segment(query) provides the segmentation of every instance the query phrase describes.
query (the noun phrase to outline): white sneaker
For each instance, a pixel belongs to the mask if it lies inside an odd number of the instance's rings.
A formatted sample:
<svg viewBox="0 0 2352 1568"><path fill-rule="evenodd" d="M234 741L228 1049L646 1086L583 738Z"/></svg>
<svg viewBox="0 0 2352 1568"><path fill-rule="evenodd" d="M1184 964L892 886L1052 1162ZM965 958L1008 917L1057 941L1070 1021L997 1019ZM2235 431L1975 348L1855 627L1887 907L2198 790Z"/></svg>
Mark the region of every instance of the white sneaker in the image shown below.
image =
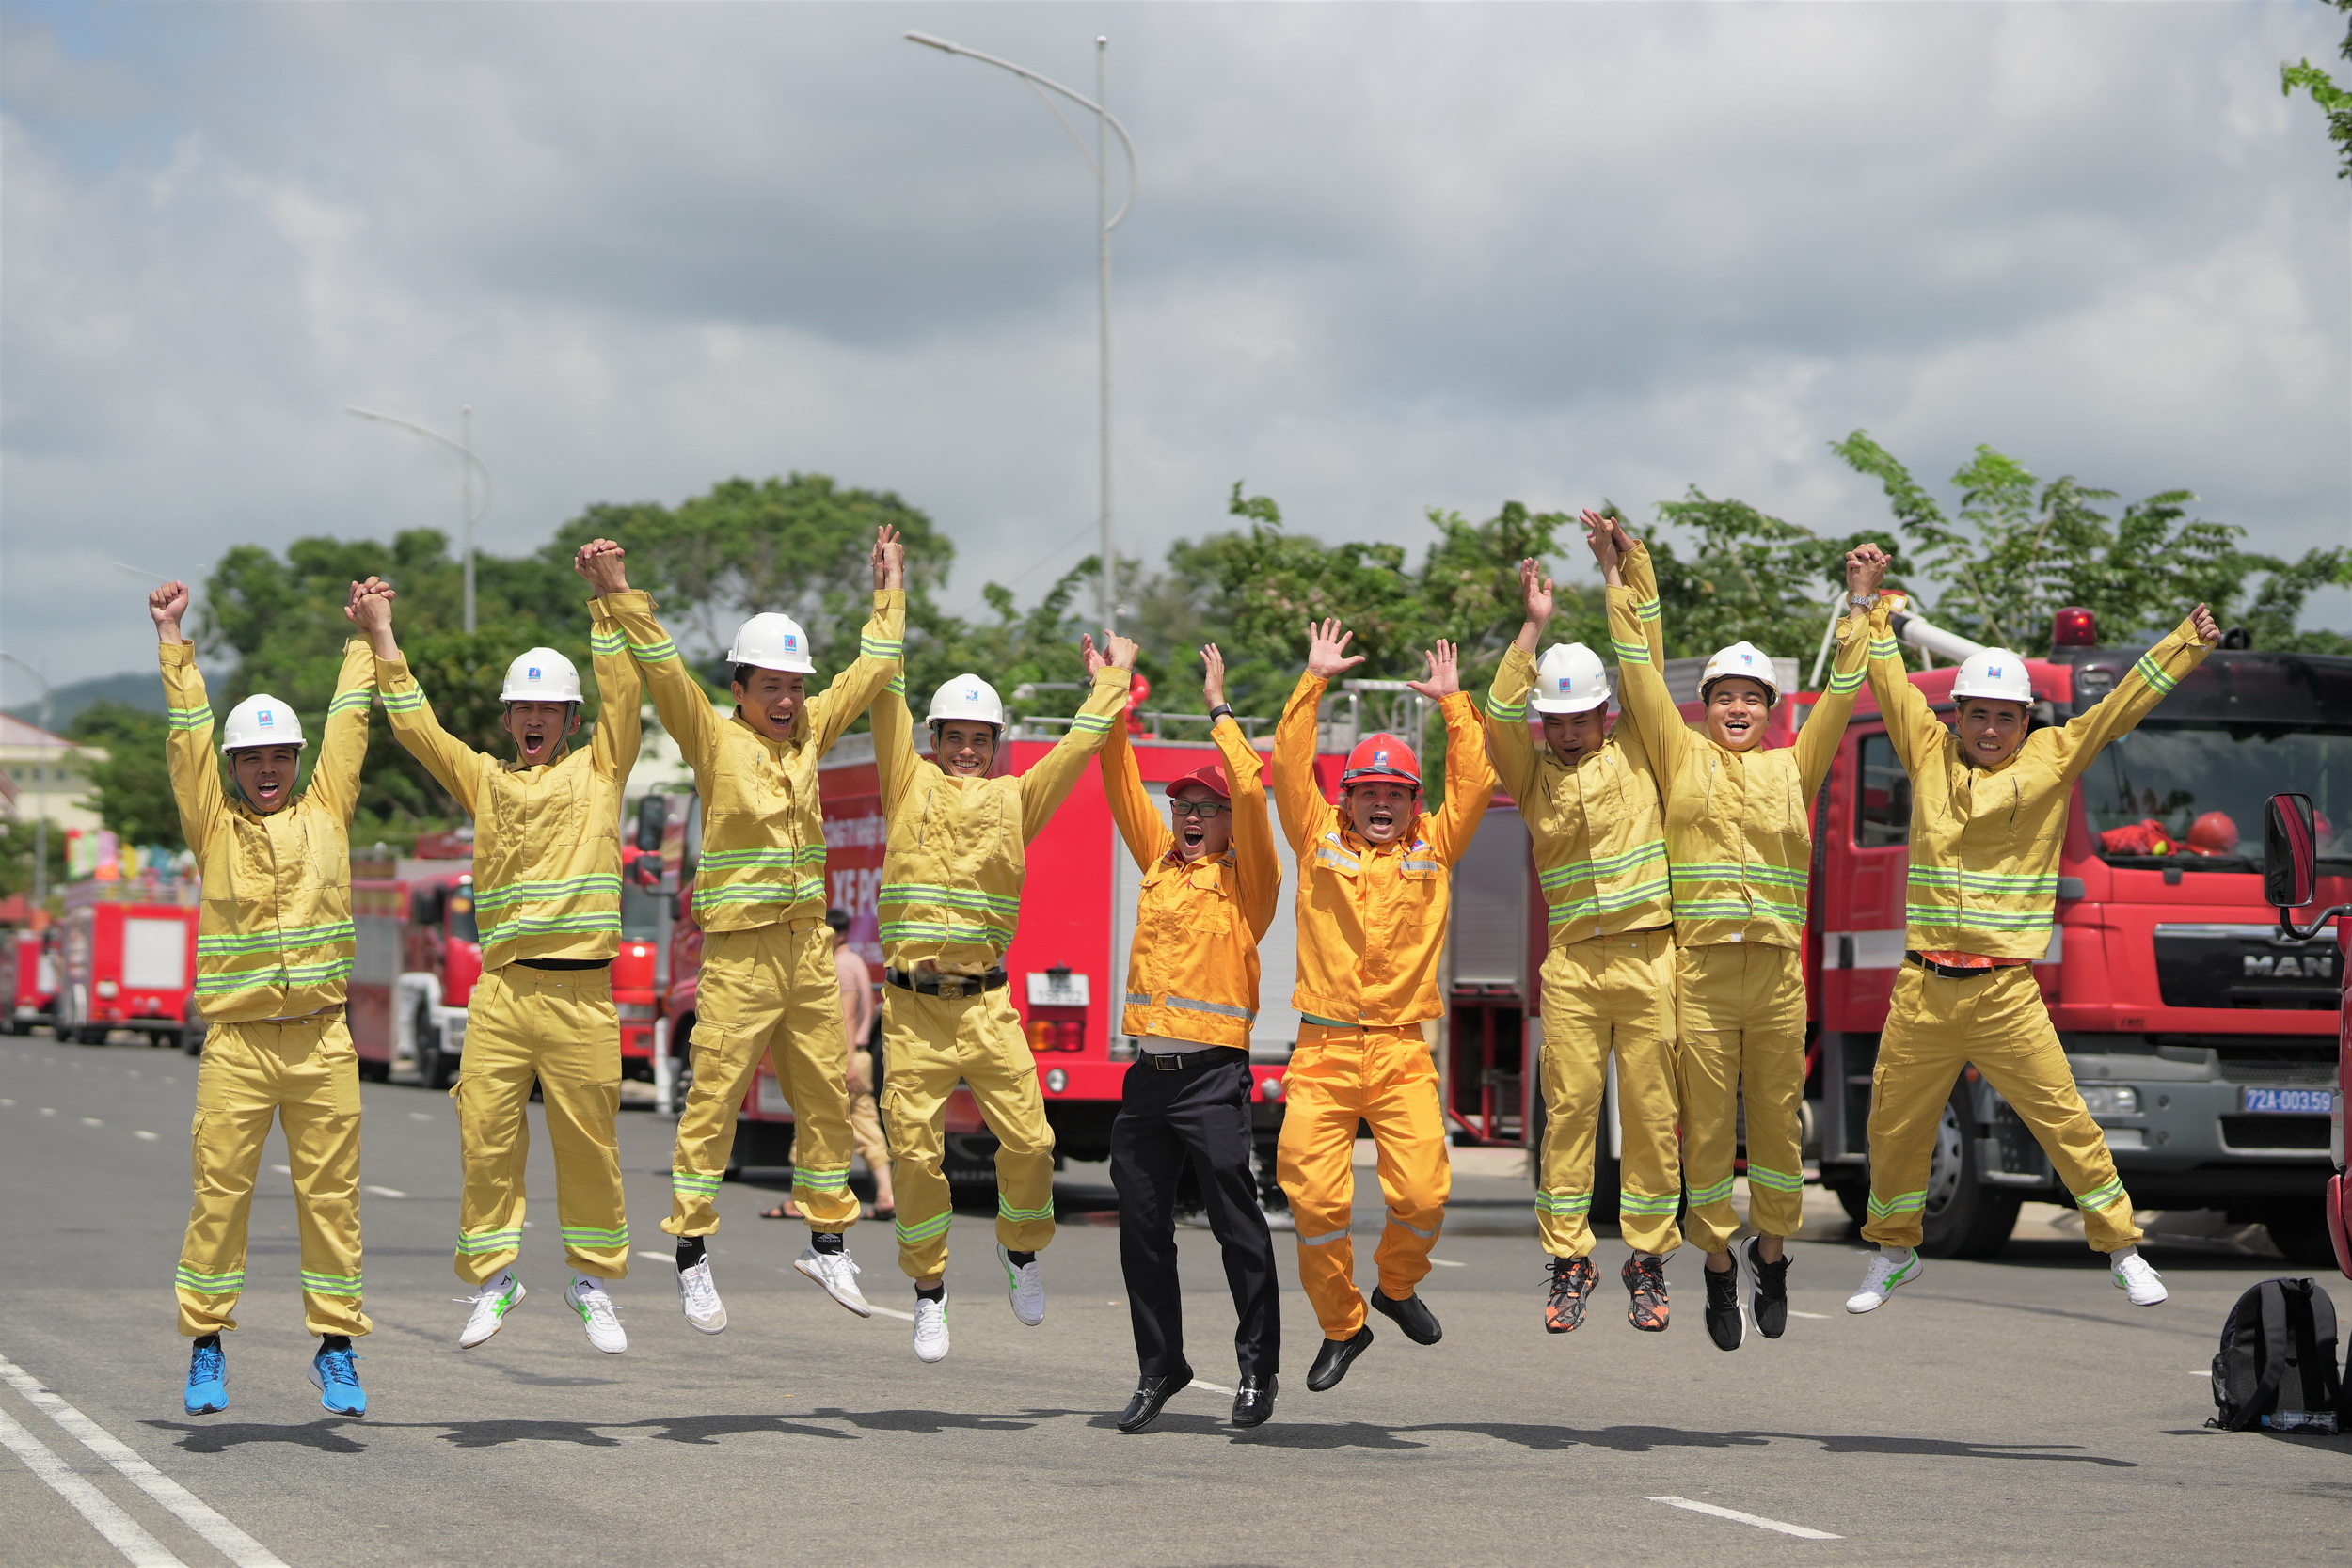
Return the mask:
<svg viewBox="0 0 2352 1568"><path fill-rule="evenodd" d="M590 1343L598 1352L616 1354L627 1351L627 1336L617 1319L617 1309L600 1279L576 1274L566 1293L569 1305L581 1320Z"/></svg>
<svg viewBox="0 0 2352 1568"><path fill-rule="evenodd" d="M2111 1255L2109 1260L2115 1286L2126 1291L2129 1302L2135 1306L2153 1306L2167 1302L2169 1292L2159 1274L2136 1250L2127 1255Z"/></svg>
<svg viewBox="0 0 2352 1568"><path fill-rule="evenodd" d="M1025 1265L1012 1265L1008 1249L999 1243L996 1249L1000 1262L1007 1272L1009 1293L1013 1313L1026 1326L1041 1325L1045 1313L1045 1294L1041 1275L1041 1265L1034 1259Z"/></svg>
<svg viewBox="0 0 2352 1568"><path fill-rule="evenodd" d="M918 1295L915 1302L913 1330L914 1347L917 1359L928 1364L944 1360L949 1351L949 1335L944 1295L937 1301L926 1299Z"/></svg>
<svg viewBox="0 0 2352 1568"><path fill-rule="evenodd" d="M707 1256L691 1268L678 1271L677 1277L685 1316L691 1326L705 1334L718 1334L727 1326L727 1315L713 1282L709 1259Z"/></svg>
<svg viewBox="0 0 2352 1568"><path fill-rule="evenodd" d="M819 1253L812 1244L803 1251L792 1265L796 1270L820 1286L836 1302L862 1318L869 1318L873 1311L855 1280L860 1271L845 1250L838 1253Z"/></svg>
<svg viewBox="0 0 2352 1568"><path fill-rule="evenodd" d="M457 1299L470 1304L472 1308L459 1340L461 1349L471 1349L487 1340L499 1331L506 1315L525 1299L527 1293L520 1279L509 1269L482 1285L474 1296Z"/></svg>
<svg viewBox="0 0 2352 1568"><path fill-rule="evenodd" d="M1856 1314L1867 1313L1884 1304L1895 1289L1918 1277L1923 1271L1917 1252L1915 1248L1901 1264L1890 1262L1882 1251L1872 1251L1860 1288L1845 1304L1847 1312Z"/></svg>

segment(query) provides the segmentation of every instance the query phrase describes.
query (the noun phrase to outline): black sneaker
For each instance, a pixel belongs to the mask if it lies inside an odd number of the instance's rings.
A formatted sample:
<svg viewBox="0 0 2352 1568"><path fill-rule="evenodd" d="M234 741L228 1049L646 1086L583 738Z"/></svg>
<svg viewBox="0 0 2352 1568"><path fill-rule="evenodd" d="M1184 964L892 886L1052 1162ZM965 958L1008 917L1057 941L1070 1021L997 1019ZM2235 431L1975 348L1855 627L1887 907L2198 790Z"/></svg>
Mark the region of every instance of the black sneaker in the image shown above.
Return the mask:
<svg viewBox="0 0 2352 1568"><path fill-rule="evenodd" d="M1558 1334L1571 1332L1581 1325L1584 1318L1588 1297L1597 1281L1597 1270L1588 1258L1551 1258L1548 1275L1549 1285L1544 1318L1546 1332Z"/></svg>
<svg viewBox="0 0 2352 1568"><path fill-rule="evenodd" d="M1707 1297L1704 1317L1709 1335L1719 1349L1729 1353L1740 1347L1744 1335L1744 1318L1739 1303L1739 1275L1736 1266L1722 1271L1703 1270Z"/></svg>
<svg viewBox="0 0 2352 1568"><path fill-rule="evenodd" d="M1751 1236L1741 1249L1753 1281L1752 1308L1757 1330L1768 1338L1779 1338L1785 1331L1788 1314L1787 1277L1789 1259L1785 1256L1777 1264L1761 1260L1759 1250L1760 1238Z"/></svg>

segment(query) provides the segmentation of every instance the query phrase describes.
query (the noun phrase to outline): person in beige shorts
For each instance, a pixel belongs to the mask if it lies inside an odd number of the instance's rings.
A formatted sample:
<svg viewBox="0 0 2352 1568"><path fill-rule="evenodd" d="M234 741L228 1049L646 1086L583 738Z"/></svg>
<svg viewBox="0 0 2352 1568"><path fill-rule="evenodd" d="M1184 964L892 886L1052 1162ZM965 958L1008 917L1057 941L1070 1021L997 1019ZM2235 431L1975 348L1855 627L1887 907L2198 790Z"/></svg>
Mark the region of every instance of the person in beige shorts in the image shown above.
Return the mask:
<svg viewBox="0 0 2352 1568"><path fill-rule="evenodd" d="M893 1219L896 1212L889 1149L881 1124L875 1094L875 1062L870 1044L877 1007L870 968L847 940L851 919L844 910L829 909L825 919L833 934L834 964L840 986L847 1051L847 1084L850 1105L850 1131L853 1148L865 1160L875 1183L875 1201L866 1210L866 1219ZM765 1218L797 1218L800 1212L788 1197L761 1214Z"/></svg>

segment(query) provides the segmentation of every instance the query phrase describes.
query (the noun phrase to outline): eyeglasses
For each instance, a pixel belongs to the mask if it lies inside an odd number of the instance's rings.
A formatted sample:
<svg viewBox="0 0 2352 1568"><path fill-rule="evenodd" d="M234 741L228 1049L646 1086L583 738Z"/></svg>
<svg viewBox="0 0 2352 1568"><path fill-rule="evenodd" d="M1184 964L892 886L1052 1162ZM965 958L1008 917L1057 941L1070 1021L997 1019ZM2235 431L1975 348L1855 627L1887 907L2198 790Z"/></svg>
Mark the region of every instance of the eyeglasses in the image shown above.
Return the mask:
<svg viewBox="0 0 2352 1568"><path fill-rule="evenodd" d="M1171 816L1176 818L1192 818L1206 819L1228 811L1230 807L1224 803L1212 800L1170 800L1169 806Z"/></svg>

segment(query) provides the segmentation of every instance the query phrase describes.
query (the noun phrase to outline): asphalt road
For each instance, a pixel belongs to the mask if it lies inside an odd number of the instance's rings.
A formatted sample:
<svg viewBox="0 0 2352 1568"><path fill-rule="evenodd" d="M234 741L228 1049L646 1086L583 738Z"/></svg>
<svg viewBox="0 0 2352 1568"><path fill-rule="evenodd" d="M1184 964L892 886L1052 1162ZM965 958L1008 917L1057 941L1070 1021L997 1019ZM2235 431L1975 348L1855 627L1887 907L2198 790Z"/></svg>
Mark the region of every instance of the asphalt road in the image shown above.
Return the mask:
<svg viewBox="0 0 2352 1568"><path fill-rule="evenodd" d="M1103 1169L1073 1165L1057 1193L1068 1223L1047 1257L1049 1321L1025 1329L1006 1307L985 1216L958 1218L949 1270L954 1354L935 1368L914 1360L906 1321L852 1318L786 1267L805 1232L755 1217L773 1194L752 1182L725 1188L713 1256L733 1324L711 1339L683 1323L663 1253L670 1126L646 1110L624 1112L622 1146L642 1259L616 1292L632 1341L624 1357L597 1355L565 1308L544 1136L534 1144L535 1220L521 1268L535 1295L487 1346L457 1350L455 1120L445 1100L408 1085L366 1085L367 1418L329 1417L306 1381L291 1191L266 1167L255 1203L243 1329L230 1338L231 1409L185 1418L170 1282L186 1206L191 1059L131 1045L73 1049L40 1037L0 1039L0 1563L37 1564L718 1564L795 1561L1026 1564L2342 1562L2352 1529L2352 1440L2211 1433L2205 1366L2235 1293L2284 1266L2238 1242L2186 1242L2151 1249L2173 1291L2165 1307L2131 1309L2086 1251L2045 1225L1994 1263L1934 1262L1883 1311L1855 1320L1839 1308L1861 1269L1857 1241L1829 1213L1791 1248L1794 1320L1785 1339L1719 1354L1701 1326L1695 1254L1670 1265L1679 1316L1667 1335L1637 1335L1607 1296L1583 1331L1551 1338L1540 1330L1541 1269L1523 1180L1464 1174L1427 1293L1447 1338L1424 1350L1390 1329L1334 1392L1304 1390L1315 1331L1302 1296L1284 1295L1291 1341L1275 1420L1248 1434L1223 1427L1224 1395L1190 1389L1147 1434L1113 1432L1134 1367ZM1200 1378L1231 1384L1230 1311L1208 1235L1185 1234L1191 1353ZM851 1235L877 1302L910 1306L883 1226ZM1357 1210L1364 1275L1376 1192ZM47 1470L114 1534L112 1542L39 1473ZM1624 1249L1606 1239L1598 1257L1611 1279Z"/></svg>

